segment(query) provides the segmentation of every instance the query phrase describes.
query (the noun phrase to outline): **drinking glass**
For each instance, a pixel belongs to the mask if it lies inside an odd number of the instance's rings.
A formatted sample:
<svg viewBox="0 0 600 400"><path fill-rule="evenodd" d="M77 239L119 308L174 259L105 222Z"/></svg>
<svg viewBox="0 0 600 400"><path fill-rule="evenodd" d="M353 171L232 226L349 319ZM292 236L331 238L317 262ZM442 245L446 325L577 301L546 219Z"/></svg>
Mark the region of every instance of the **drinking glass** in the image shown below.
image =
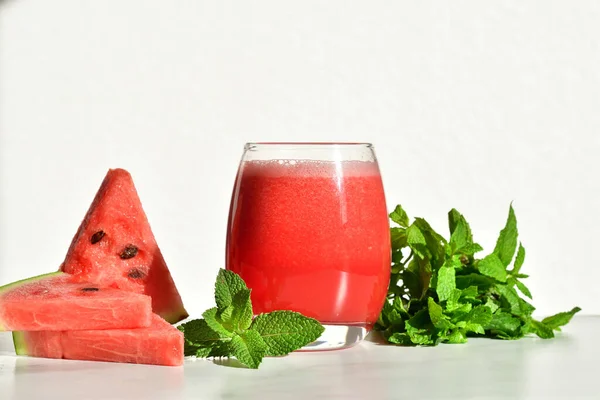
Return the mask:
<svg viewBox="0 0 600 400"><path fill-rule="evenodd" d="M227 234L226 268L242 276L250 289L255 315L276 310L292 310L316 319L325 326L322 337L302 350L328 350L348 347L361 341L375 323L385 300L390 274L390 232L383 187L378 165L372 145L367 143L247 143L245 147L233 189Z"/></svg>

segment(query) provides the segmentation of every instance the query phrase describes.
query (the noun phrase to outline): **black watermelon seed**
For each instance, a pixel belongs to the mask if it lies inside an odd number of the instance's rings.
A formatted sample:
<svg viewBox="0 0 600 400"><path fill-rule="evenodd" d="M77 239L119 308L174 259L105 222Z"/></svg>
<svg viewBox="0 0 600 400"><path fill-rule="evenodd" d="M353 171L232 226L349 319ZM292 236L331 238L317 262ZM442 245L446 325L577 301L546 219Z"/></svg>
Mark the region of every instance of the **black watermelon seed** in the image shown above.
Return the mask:
<svg viewBox="0 0 600 400"><path fill-rule="evenodd" d="M95 287L84 287L86 288L82 288L81 291L86 292L95 292L99 291L99 288Z"/></svg>
<svg viewBox="0 0 600 400"><path fill-rule="evenodd" d="M145 273L139 270L134 268L129 271L127 276L130 278L135 279L140 279L144 277L145 277Z"/></svg>
<svg viewBox="0 0 600 400"><path fill-rule="evenodd" d="M131 244L125 247L120 254L120 258L123 259L128 259L132 258L136 256L138 252L138 248Z"/></svg>
<svg viewBox="0 0 600 400"><path fill-rule="evenodd" d="M98 231L92 235L90 240L91 242L91 244L95 244L99 242L105 235L105 233L103 230L99 230L101 231Z"/></svg>

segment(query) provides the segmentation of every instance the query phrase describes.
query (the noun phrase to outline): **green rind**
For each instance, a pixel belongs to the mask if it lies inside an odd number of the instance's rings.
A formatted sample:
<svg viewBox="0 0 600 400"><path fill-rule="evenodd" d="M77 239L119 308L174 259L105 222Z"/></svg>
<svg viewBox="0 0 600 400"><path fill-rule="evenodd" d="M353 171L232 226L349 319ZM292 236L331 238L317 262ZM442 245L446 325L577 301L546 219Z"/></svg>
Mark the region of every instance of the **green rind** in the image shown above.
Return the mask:
<svg viewBox="0 0 600 400"><path fill-rule="evenodd" d="M0 288L0 296L7 291L18 287L24 284L35 282L50 277L56 276L65 275L64 273L60 272L53 272L44 274L24 279L10 283L1 287ZM0 332L6 331L5 330L0 319Z"/></svg>
<svg viewBox="0 0 600 400"><path fill-rule="evenodd" d="M175 324L188 318L190 316L189 315L183 306L182 308L168 313L164 313L164 312L159 314L162 318L171 324Z"/></svg>
<svg viewBox="0 0 600 400"><path fill-rule="evenodd" d="M16 354L19 355L28 355L28 349L24 334L25 333L17 331L13 331L15 332L12 332L13 342L15 349Z"/></svg>
<svg viewBox="0 0 600 400"><path fill-rule="evenodd" d="M24 284L29 283L35 282L46 278L55 276L68 275L62 272L52 272L24 279L10 283L1 287L0 288L0 294L4 293L9 289L15 288Z"/></svg>

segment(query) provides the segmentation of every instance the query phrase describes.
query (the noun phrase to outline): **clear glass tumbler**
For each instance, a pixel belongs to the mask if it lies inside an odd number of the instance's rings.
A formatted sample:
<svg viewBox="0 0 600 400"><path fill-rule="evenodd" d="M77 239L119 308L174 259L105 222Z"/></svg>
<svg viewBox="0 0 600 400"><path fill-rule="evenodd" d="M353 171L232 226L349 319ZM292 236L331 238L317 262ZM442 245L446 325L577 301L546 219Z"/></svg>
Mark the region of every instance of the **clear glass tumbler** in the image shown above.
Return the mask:
<svg viewBox="0 0 600 400"><path fill-rule="evenodd" d="M363 143L248 143L245 147L233 191L227 234L226 267L241 276L252 290L252 300L255 314L279 310L293 310L318 320L327 328L321 338L302 350L326 350L348 347L362 340L375 323L385 300L390 275L390 238L388 217L381 177L372 144Z"/></svg>

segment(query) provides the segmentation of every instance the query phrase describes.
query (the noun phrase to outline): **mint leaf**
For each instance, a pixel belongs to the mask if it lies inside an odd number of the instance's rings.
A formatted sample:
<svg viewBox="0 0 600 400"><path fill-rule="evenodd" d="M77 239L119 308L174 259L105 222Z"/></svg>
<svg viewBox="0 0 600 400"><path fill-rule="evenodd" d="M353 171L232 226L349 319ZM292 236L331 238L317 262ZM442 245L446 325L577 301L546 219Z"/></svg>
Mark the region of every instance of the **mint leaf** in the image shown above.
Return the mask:
<svg viewBox="0 0 600 400"><path fill-rule="evenodd" d="M478 295L478 287L476 286L470 286L462 290L461 295L461 299L474 300Z"/></svg>
<svg viewBox="0 0 600 400"><path fill-rule="evenodd" d="M476 273L472 273L467 275L461 275L456 277L456 284L457 288L461 289L465 289L471 286L476 286L482 289L487 289L496 284L496 281L489 277Z"/></svg>
<svg viewBox="0 0 600 400"><path fill-rule="evenodd" d="M432 266L429 260L422 260L417 257L414 258L418 261L417 262L419 270L419 277L422 287L422 292L420 298L422 298L427 295L427 291L430 286L431 282L432 272Z"/></svg>
<svg viewBox="0 0 600 400"><path fill-rule="evenodd" d="M561 312L549 317L543 319L542 322L547 326L552 329L557 330L562 326L567 324L577 312L581 311L581 308L575 306L573 309L567 312Z"/></svg>
<svg viewBox="0 0 600 400"><path fill-rule="evenodd" d="M408 227L406 231L407 237L407 243L414 252L422 258L425 258L429 256L429 253L427 249L427 242L424 235L418 227L414 223Z"/></svg>
<svg viewBox="0 0 600 400"><path fill-rule="evenodd" d="M477 324L481 326L486 326L492 321L493 317L491 309L489 307L482 305L474 307L465 319L468 323Z"/></svg>
<svg viewBox="0 0 600 400"><path fill-rule="evenodd" d="M394 309L395 310L399 313L408 315L406 314L408 314L407 308L410 306L405 305L403 299L400 297L396 297L393 301L392 305Z"/></svg>
<svg viewBox="0 0 600 400"><path fill-rule="evenodd" d="M501 282L506 282L507 277L507 273L505 267L502 262L496 254L493 253L478 261L477 268L483 275L491 277Z"/></svg>
<svg viewBox="0 0 600 400"><path fill-rule="evenodd" d="M481 251L483 251L483 249L480 244L475 243L471 243L457 250L457 252L463 254L471 256Z"/></svg>
<svg viewBox="0 0 600 400"><path fill-rule="evenodd" d="M210 352L210 347L201 348L197 346L192 345L192 344L185 340L184 341L184 356L188 357L191 356L199 357L204 358L202 357L207 357Z"/></svg>
<svg viewBox="0 0 600 400"><path fill-rule="evenodd" d="M223 337L233 337L233 332L226 328L221 322L217 316L218 309L215 307L205 311L202 315L207 325L215 332L219 334Z"/></svg>
<svg viewBox="0 0 600 400"><path fill-rule="evenodd" d="M407 238L406 229L404 228L399 228L395 227L390 229L391 239L391 245L393 250L398 250L405 247L407 244Z"/></svg>
<svg viewBox="0 0 600 400"><path fill-rule="evenodd" d="M451 295L456 288L455 275L455 269L450 266L443 266L438 272L437 284L436 288L436 292L440 301L443 301L449 299Z"/></svg>
<svg viewBox="0 0 600 400"><path fill-rule="evenodd" d="M392 325L399 319L402 320L399 314L390 303L386 300L384 303L383 307L377 322L379 330L384 330Z"/></svg>
<svg viewBox="0 0 600 400"><path fill-rule="evenodd" d="M217 307L217 315L221 322L225 325L231 328L232 326L232 321L234 308L233 304L231 304L220 311Z"/></svg>
<svg viewBox="0 0 600 400"><path fill-rule="evenodd" d="M492 313L495 313L500 307L499 302L496 300L490 297L489 296L484 304L484 305L490 309Z"/></svg>
<svg viewBox="0 0 600 400"><path fill-rule="evenodd" d="M178 326L177 328L184 333L185 343L184 352L186 356L192 356L205 357L209 354L213 347L222 343L222 342L230 340L230 337L214 330L210 327L204 319L196 319Z"/></svg>
<svg viewBox="0 0 600 400"><path fill-rule="evenodd" d="M470 332L479 334L484 335L485 331L482 325L477 323L467 322L464 328L466 332Z"/></svg>
<svg viewBox="0 0 600 400"><path fill-rule="evenodd" d="M516 280L516 285L517 287L520 291L522 293L529 298L532 299L532 295L528 288L522 282L518 280Z"/></svg>
<svg viewBox="0 0 600 400"><path fill-rule="evenodd" d="M430 266L429 268L417 259L413 257L406 268L401 274L404 284L413 298L420 298L427 289L429 285L430 277Z"/></svg>
<svg viewBox="0 0 600 400"><path fill-rule="evenodd" d="M445 261L443 265L444 266L448 266L453 268L457 270L461 269L463 266L461 260L461 259L465 259L459 255L454 255L452 256L448 256Z"/></svg>
<svg viewBox="0 0 600 400"><path fill-rule="evenodd" d="M231 353L229 346L230 340L228 339L227 341L215 342L212 346L204 347L194 346L185 341L184 348L184 356L194 356L198 358L204 358L213 357L217 358L224 357L228 357Z"/></svg>
<svg viewBox="0 0 600 400"><path fill-rule="evenodd" d="M203 356L206 357L214 357L218 358L225 357L229 357L231 353L230 344L231 341L222 341L214 344L210 350L210 351L207 356ZM197 355L197 357L201 357L199 356Z"/></svg>
<svg viewBox="0 0 600 400"><path fill-rule="evenodd" d="M427 221L422 218L415 218L413 224L417 226L424 237L426 242L427 253L430 255L433 262L434 269L440 268L444 261L446 240L434 230Z"/></svg>
<svg viewBox="0 0 600 400"><path fill-rule="evenodd" d="M456 344L462 344L467 342L467 339L464 331L460 329L455 329L447 338L447 343Z"/></svg>
<svg viewBox="0 0 600 400"><path fill-rule="evenodd" d="M449 211L448 216L448 223L451 236L453 233L454 235L454 233L459 222L462 218L462 214L455 209L454 208Z"/></svg>
<svg viewBox="0 0 600 400"><path fill-rule="evenodd" d="M435 247L440 245L440 243L446 243L445 239L433 229L429 223L423 218L418 217L414 219L414 224L425 234L429 234L434 239L435 243L427 244L431 247Z"/></svg>
<svg viewBox="0 0 600 400"><path fill-rule="evenodd" d="M249 330L241 334L234 336L231 340L229 346L232 355L236 357L241 363L252 369L256 369L260 364L267 351L267 346L257 331L253 330Z"/></svg>
<svg viewBox="0 0 600 400"><path fill-rule="evenodd" d="M224 310L233 303L234 296L241 291L248 290L247 286L240 276L231 271L220 268L215 285L215 300L219 311Z"/></svg>
<svg viewBox="0 0 600 400"><path fill-rule="evenodd" d="M384 303L383 309L380 316L378 320L378 327L380 330L384 330L388 328L398 328L404 326L404 319L405 315L408 319L408 313L402 304L402 297L396 297L393 301L394 304L390 304L387 300Z"/></svg>
<svg viewBox="0 0 600 400"><path fill-rule="evenodd" d="M472 308L472 304L467 302L468 303L462 303L461 301L455 309L447 309L447 311L451 313L453 317L459 317L464 315L470 312Z"/></svg>
<svg viewBox="0 0 600 400"><path fill-rule="evenodd" d="M517 229L517 223L514 211L512 205L509 207L509 214L505 226L501 231L493 253L497 255L504 267L508 266L512 260L516 249L518 232Z"/></svg>
<svg viewBox="0 0 600 400"><path fill-rule="evenodd" d="M452 328L453 326L447 318L443 313L442 307L435 302L430 296L428 299L428 311L432 324L438 329L444 330Z"/></svg>
<svg viewBox="0 0 600 400"><path fill-rule="evenodd" d="M184 333L186 340L192 344L197 346L222 340L227 338L227 336L215 331L209 326L205 320L201 319L196 319L180 325L177 328Z"/></svg>
<svg viewBox="0 0 600 400"><path fill-rule="evenodd" d="M409 220L408 216L404 210L401 205L397 205L393 212L389 215L392 221L404 228L407 228L409 225Z"/></svg>
<svg viewBox="0 0 600 400"><path fill-rule="evenodd" d="M472 235L471 230L467 222L463 216L454 209L450 211L449 216L449 224L451 228L451 232L450 243L454 250L461 249L472 243Z"/></svg>
<svg viewBox="0 0 600 400"><path fill-rule="evenodd" d="M529 324L528 329L531 332L535 334L539 337L543 339L547 339L554 338L554 333L552 329L542 322L532 319Z"/></svg>
<svg viewBox="0 0 600 400"><path fill-rule="evenodd" d="M496 292L501 295L501 300L504 300L508 305L502 308L509 308L512 314L518 316L530 316L535 309L535 308L524 300L520 298L515 289L506 285L497 285L495 288Z"/></svg>
<svg viewBox="0 0 600 400"><path fill-rule="evenodd" d="M299 313L290 311L275 311L267 314L261 314L256 317L253 322L250 329L259 333L267 347L264 355L271 356L281 356L303 347L319 338L324 331L324 327L319 322L314 319L306 317Z"/></svg>
<svg viewBox="0 0 600 400"><path fill-rule="evenodd" d="M432 324L426 309L421 309L411 318L405 322L405 326L406 332L413 344L418 345L433 345L434 341L432 335L433 324Z"/></svg>
<svg viewBox="0 0 600 400"><path fill-rule="evenodd" d="M391 329L399 329L404 330L405 320L401 314L396 310L395 309L390 312L389 317L389 322L388 327Z"/></svg>
<svg viewBox="0 0 600 400"><path fill-rule="evenodd" d="M514 266L512 271L512 275L516 275L519 274L521 268L524 262L525 256L525 248L521 245L523 244L519 244L519 248L515 259Z"/></svg>
<svg viewBox="0 0 600 400"><path fill-rule="evenodd" d="M446 310L450 312L454 311L455 310L462 305L459 302L460 299L462 294L462 290L458 289L454 289L448 297L446 303Z"/></svg>
<svg viewBox="0 0 600 400"><path fill-rule="evenodd" d="M246 289L247 290L241 290L234 296L232 305L234 306L233 310L231 322L234 330L239 333L243 331L248 328L252 324L253 312L252 305L250 297L250 290Z"/></svg>
<svg viewBox="0 0 600 400"><path fill-rule="evenodd" d="M490 322L484 327L486 331L490 331L492 337L498 337L504 339L509 339L516 338L522 336L519 332L521 325L521 321L510 314L502 311L498 311L493 314Z"/></svg>
<svg viewBox="0 0 600 400"><path fill-rule="evenodd" d="M412 341L410 337L407 333L400 333L398 332L393 334L389 337L387 339L390 343L395 344L406 346L411 346L415 345Z"/></svg>

